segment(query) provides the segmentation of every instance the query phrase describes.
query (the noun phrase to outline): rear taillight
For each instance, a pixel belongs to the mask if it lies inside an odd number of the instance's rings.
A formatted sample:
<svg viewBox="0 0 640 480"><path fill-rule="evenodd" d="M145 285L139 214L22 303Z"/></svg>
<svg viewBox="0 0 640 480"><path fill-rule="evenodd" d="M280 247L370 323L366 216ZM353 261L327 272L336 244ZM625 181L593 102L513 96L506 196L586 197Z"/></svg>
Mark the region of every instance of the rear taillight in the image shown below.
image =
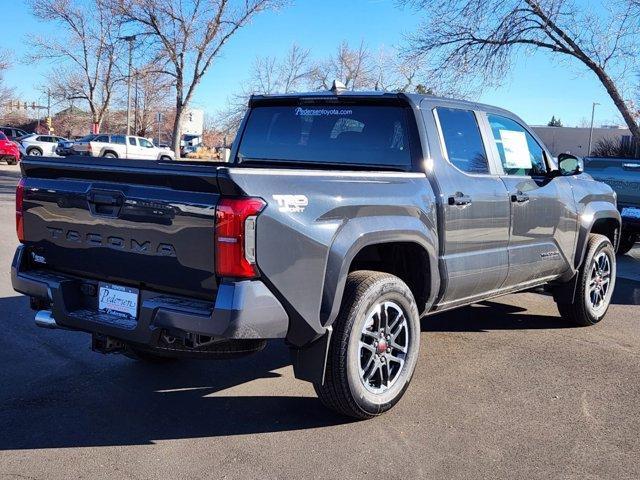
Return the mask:
<svg viewBox="0 0 640 480"><path fill-rule="evenodd" d="M256 220L258 215L267 204L261 199L257 198L240 198L236 199L223 199L219 202L216 211L215 247L216 274L220 276L246 278L254 278L259 274L256 265Z"/></svg>
<svg viewBox="0 0 640 480"><path fill-rule="evenodd" d="M22 244L24 241L24 221L23 217L24 199L24 179L20 179L20 180L16 188L16 230L18 239Z"/></svg>

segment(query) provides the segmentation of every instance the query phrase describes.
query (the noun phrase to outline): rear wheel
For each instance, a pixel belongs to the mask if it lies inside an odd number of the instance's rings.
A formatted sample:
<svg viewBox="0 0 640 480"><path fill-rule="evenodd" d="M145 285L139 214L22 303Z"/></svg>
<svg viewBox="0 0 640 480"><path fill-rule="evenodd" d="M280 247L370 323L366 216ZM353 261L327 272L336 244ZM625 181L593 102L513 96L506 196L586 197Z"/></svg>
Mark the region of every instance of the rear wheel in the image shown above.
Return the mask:
<svg viewBox="0 0 640 480"><path fill-rule="evenodd" d="M329 349L324 384L315 383L314 387L320 399L325 406L347 416L364 419L380 415L394 406L401 398L408 387L415 369L418 356L420 337L419 314L411 291L403 281L391 274L369 271L358 271L348 275L343 301L339 315L334 324L334 330Z"/></svg>
<svg viewBox="0 0 640 480"><path fill-rule="evenodd" d="M629 252L634 246L638 239L638 234L634 233L627 233L623 232L621 236L620 242L618 250L618 254L623 255Z"/></svg>
<svg viewBox="0 0 640 480"><path fill-rule="evenodd" d="M172 161L172 158L169 156L161 156L160 159L162 161Z"/></svg>
<svg viewBox="0 0 640 480"><path fill-rule="evenodd" d="M6 161L8 165L15 165L17 164L17 160L13 159L7 159Z"/></svg>
<svg viewBox="0 0 640 480"><path fill-rule="evenodd" d="M616 258L613 246L607 237L599 234L590 234L585 259L578 273L577 284L572 303L569 298L557 298L556 300L559 312L563 318L579 326L591 326L602 320L608 310L615 286L616 276Z"/></svg>
<svg viewBox="0 0 640 480"><path fill-rule="evenodd" d="M28 156L42 156L43 154L42 150L36 147L26 150L28 151L26 152Z"/></svg>
<svg viewBox="0 0 640 480"><path fill-rule="evenodd" d="M106 152L103 154L103 158L118 158L116 154L112 152Z"/></svg>

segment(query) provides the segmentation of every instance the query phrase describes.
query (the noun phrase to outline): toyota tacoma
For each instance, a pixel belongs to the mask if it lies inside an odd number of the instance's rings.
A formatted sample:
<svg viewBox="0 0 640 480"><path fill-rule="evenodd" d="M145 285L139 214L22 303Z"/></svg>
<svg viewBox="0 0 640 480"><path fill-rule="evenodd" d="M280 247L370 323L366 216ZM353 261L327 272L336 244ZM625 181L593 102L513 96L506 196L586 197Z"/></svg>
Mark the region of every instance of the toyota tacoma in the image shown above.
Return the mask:
<svg viewBox="0 0 640 480"><path fill-rule="evenodd" d="M583 173L581 159L561 154L556 163L535 133L520 118L502 109L469 102L402 93L355 93L336 88L324 93L252 97L227 163L142 161L113 158L25 158L16 197L17 232L20 242L12 266L13 288L30 297L38 326L88 332L96 352L116 352L149 361L182 357L225 358L257 352L271 339L283 339L289 348L296 377L312 382L321 401L328 407L351 417L368 418L386 412L404 395L416 368L421 338L421 318L428 323L429 315L506 294L544 286L552 293L562 318L581 326L597 324L606 314L614 288L621 219L613 189Z"/></svg>

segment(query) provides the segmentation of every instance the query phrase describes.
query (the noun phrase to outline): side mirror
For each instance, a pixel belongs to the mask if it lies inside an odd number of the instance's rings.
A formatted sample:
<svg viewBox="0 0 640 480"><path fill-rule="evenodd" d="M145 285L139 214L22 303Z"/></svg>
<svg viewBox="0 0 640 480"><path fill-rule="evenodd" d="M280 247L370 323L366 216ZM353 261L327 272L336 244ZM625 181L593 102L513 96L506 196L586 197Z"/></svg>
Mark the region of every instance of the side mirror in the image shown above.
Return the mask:
<svg viewBox="0 0 640 480"><path fill-rule="evenodd" d="M558 154L558 163L560 174L564 176L578 175L584 172L584 163L582 159L573 155L565 153Z"/></svg>

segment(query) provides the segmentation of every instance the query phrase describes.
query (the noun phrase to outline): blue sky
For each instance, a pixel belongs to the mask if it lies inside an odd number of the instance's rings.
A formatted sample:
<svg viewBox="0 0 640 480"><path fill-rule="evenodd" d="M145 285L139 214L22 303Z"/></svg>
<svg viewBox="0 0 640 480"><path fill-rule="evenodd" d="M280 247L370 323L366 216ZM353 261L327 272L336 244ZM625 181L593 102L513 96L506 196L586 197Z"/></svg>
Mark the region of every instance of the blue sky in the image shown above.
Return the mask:
<svg viewBox="0 0 640 480"><path fill-rule="evenodd" d="M230 41L220 58L202 82L194 102L195 106L213 114L224 106L227 96L237 90L239 84L247 78L252 63L257 56L280 56L294 43L311 50L314 58L324 57L332 53L343 39L355 46L363 41L373 50L401 45L404 34L411 33L419 23L420 17L414 10L399 8L394 0L296 0L294 5L280 11L263 13ZM512 110L531 124L544 124L554 115L561 118L566 126L574 126L591 117L591 102L601 103L596 112L596 124L611 123L622 123L615 107L592 73L575 74L582 69L569 69L566 64L559 65L544 54L537 54L531 57L518 59L510 77L503 87L486 90L478 100ZM10 8L3 8L3 29L0 35L0 46L13 54L14 66L5 76L6 83L15 87L21 98L29 102L38 100L37 88L45 83L44 75L53 68L48 65L30 65L23 62L28 49L25 32L37 32L44 35L56 35L54 26L40 23L32 17L26 4L19 0L14 0Z"/></svg>

